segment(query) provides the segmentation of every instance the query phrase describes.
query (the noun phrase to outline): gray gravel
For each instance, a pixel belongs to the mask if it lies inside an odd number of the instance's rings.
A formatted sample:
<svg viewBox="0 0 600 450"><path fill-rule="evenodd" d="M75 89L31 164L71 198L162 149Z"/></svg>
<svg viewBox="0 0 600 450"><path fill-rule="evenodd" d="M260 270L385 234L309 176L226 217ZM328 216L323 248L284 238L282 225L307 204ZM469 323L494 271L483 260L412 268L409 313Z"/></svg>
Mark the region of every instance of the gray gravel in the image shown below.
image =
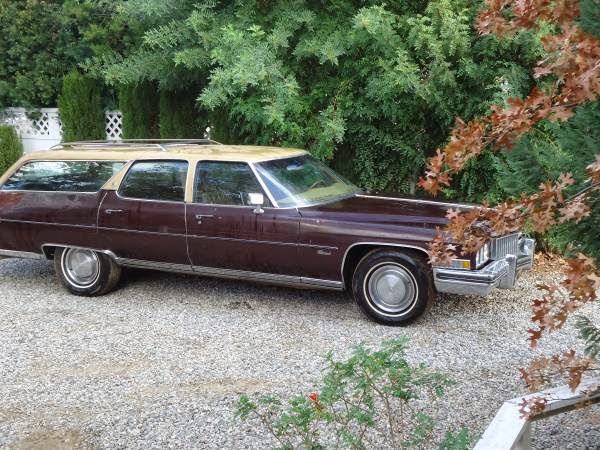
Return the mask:
<svg viewBox="0 0 600 450"><path fill-rule="evenodd" d="M346 294L280 288L245 283L148 272L132 272L123 288L103 298L86 299L69 295L58 285L49 262L2 259L0 271L0 448L215 448L228 449L268 447L274 443L252 423L238 423L231 415L239 394L276 392L287 395L310 391L320 377L324 353L332 349L340 359L348 354L352 346L361 341L376 347L382 340L407 335L411 340L410 359L447 372L460 383L453 388L437 414L441 428L468 427L474 434L481 434L504 400L526 393L516 371L532 356L525 343L529 317L529 301L536 295L535 282L559 276L551 273L533 275L521 280L517 291L498 291L488 298L441 296L426 316L406 328L390 328L367 321ZM534 429L535 448L599 448L600 440L599 426L585 422L580 413L568 413L537 424ZM540 352L553 353L579 343L571 326L555 339L545 340ZM600 321L598 306L589 306L584 312Z"/></svg>

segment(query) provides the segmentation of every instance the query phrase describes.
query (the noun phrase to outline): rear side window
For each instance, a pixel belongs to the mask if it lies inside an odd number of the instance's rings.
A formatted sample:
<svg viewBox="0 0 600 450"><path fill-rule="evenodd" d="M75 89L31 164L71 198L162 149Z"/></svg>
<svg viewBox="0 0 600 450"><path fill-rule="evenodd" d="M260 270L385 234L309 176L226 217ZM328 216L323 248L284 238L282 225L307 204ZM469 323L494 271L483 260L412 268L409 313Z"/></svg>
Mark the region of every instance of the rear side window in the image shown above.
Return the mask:
<svg viewBox="0 0 600 450"><path fill-rule="evenodd" d="M115 174L124 166L125 162L119 161L35 161L26 163L11 176L2 187L2 191L18 190L60 192L96 192Z"/></svg>
<svg viewBox="0 0 600 450"><path fill-rule="evenodd" d="M184 201L186 180L188 167L188 163L183 161L141 161L133 164L124 179L118 192L123 197L139 199L167 201Z"/></svg>

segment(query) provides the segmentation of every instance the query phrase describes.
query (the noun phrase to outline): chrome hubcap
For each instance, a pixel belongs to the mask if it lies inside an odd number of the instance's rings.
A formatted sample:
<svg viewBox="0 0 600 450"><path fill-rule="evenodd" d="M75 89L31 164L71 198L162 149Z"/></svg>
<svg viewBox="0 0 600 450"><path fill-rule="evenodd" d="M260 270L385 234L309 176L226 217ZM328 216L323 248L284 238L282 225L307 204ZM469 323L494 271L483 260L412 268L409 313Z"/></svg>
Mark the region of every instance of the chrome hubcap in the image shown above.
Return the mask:
<svg viewBox="0 0 600 450"><path fill-rule="evenodd" d="M63 272L71 284L80 288L86 288L92 286L97 280L100 273L100 262L97 254L91 250L81 249L68 249L63 253L62 260L62 264Z"/></svg>
<svg viewBox="0 0 600 450"><path fill-rule="evenodd" d="M395 315L408 312L414 304L416 300L418 291L414 277L403 267L397 264L390 263L386 263L373 269L367 281L367 288L369 296L375 307L384 312Z"/></svg>

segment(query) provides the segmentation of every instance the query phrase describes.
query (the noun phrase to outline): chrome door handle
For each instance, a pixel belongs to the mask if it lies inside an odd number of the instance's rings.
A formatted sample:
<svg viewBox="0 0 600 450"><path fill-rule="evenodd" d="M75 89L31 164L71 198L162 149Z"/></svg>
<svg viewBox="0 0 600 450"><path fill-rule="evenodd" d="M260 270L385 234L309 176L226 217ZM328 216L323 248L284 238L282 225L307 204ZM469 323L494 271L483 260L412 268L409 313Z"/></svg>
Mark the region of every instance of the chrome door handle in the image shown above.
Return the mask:
<svg viewBox="0 0 600 450"><path fill-rule="evenodd" d="M215 215L207 214L198 214L194 217L196 217L197 221L198 224L202 224L202 219L207 218L213 218L214 216Z"/></svg>
<svg viewBox="0 0 600 450"><path fill-rule="evenodd" d="M110 215L111 214L122 213L125 211L121 209L107 209L106 208L105 213Z"/></svg>

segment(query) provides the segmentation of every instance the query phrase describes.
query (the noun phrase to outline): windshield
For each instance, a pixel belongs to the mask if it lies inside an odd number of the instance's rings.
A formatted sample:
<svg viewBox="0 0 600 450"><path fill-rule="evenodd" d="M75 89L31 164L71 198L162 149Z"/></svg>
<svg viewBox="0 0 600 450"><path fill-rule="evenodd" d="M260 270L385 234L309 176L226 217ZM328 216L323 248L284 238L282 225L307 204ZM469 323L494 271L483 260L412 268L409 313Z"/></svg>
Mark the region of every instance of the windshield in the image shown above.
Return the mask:
<svg viewBox="0 0 600 450"><path fill-rule="evenodd" d="M306 206L318 203L323 203L350 196L360 192L360 189L349 182L322 163L309 155L268 161L255 164L256 170L271 193L279 207L293 207Z"/></svg>

